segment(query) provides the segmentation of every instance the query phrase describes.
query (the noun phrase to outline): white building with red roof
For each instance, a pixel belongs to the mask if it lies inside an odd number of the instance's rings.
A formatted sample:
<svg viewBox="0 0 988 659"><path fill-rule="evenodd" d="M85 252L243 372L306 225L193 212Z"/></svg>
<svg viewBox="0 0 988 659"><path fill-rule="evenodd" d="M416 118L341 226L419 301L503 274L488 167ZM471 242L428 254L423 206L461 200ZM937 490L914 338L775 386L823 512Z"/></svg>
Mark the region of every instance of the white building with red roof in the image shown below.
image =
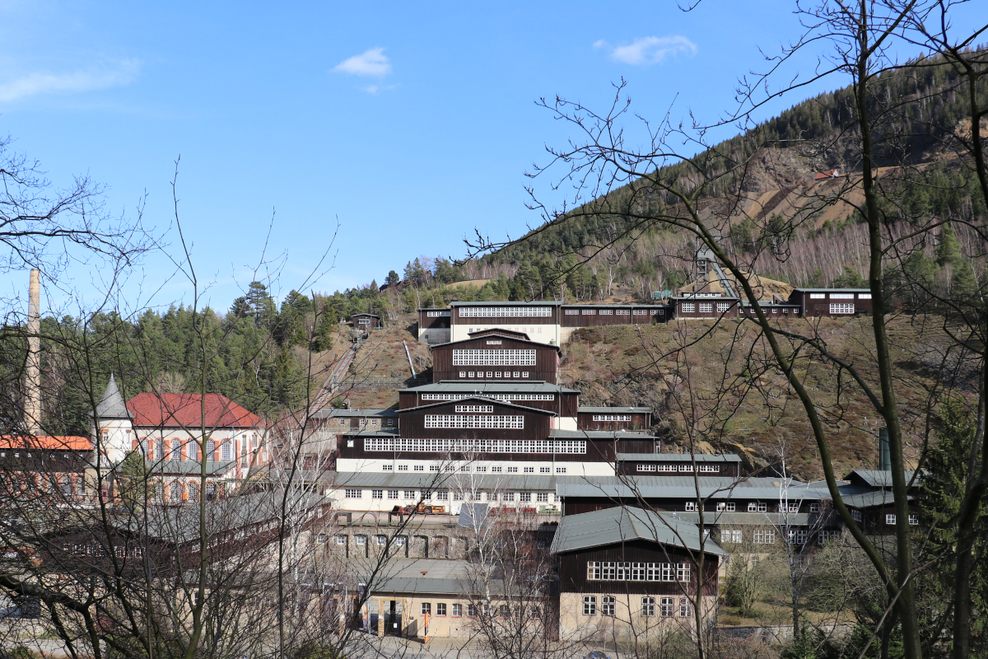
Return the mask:
<svg viewBox="0 0 988 659"><path fill-rule="evenodd" d="M232 487L269 462L271 455L267 440L268 424L260 417L220 394L138 394L125 403L113 376L97 408L96 433L100 449L110 464L118 464L132 451L139 451L152 473L159 475L157 497L170 504L199 499L204 467L206 475L204 496L214 498L221 490Z"/></svg>

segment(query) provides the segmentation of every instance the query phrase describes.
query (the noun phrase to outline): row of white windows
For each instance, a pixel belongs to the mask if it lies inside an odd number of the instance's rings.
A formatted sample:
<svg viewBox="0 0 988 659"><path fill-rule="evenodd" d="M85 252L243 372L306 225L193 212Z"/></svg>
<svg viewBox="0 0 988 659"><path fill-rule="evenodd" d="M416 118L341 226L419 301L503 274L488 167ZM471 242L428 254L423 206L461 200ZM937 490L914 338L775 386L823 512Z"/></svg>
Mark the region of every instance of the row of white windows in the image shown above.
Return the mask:
<svg viewBox="0 0 988 659"><path fill-rule="evenodd" d="M660 617L674 617L676 610L674 597L660 597L658 601L658 611ZM600 612L601 616L613 617L616 613L616 598L612 596L601 596ZM654 617L656 613L656 597L646 596L641 598L641 615L645 617ZM597 612L597 596L583 596L583 616L595 616ZM687 598L679 598L678 617L693 617L693 603Z"/></svg>
<svg viewBox="0 0 988 659"><path fill-rule="evenodd" d="M682 313L693 313L697 311L696 303L688 302L690 303L684 302L680 304ZM713 313L714 309L714 303L710 302L701 302L699 305L699 313ZM724 313L730 310L731 306L731 303L721 302L716 304L717 313Z"/></svg>
<svg viewBox="0 0 988 659"><path fill-rule="evenodd" d="M800 503L790 503L786 504L780 503L776 508L777 512L799 513ZM747 512L767 512L769 505L765 502L749 502L747 508ZM736 502L718 502L715 509L719 512L736 512ZM683 510L690 511L697 511L697 501L687 501ZM817 502L810 502L809 507L809 513L820 513L820 504Z"/></svg>
<svg viewBox="0 0 988 659"><path fill-rule="evenodd" d="M855 311L855 305L852 303L830 303L830 313L835 315L848 314L854 315Z"/></svg>
<svg viewBox="0 0 988 659"><path fill-rule="evenodd" d="M447 464L442 467L439 465L429 465L429 472L440 472L438 471L470 473L474 469L469 465L462 465L457 468L455 465ZM395 471L395 465L391 464L382 464L382 471L387 472L391 472ZM559 474L563 474L567 473L567 467L563 466L555 466L555 473ZM479 465L474 468L477 473L486 473L488 468L486 465ZM552 467L547 466L539 467L539 473L547 474L552 472ZM522 473L535 473L535 466L527 466L523 468ZM507 473L519 473L519 468L516 466L507 466ZM491 466L490 468L492 473L502 473L502 466ZM400 464L396 466L398 471L408 471L408 464ZM416 471L424 471L424 465L413 465Z"/></svg>
<svg viewBox="0 0 988 659"><path fill-rule="evenodd" d="M479 394L486 398L504 401L555 401L555 394L485 394ZM456 394L421 394L421 400L446 400L453 401L465 398L478 396L478 393L460 393ZM466 377L461 370L461 377Z"/></svg>
<svg viewBox="0 0 988 659"><path fill-rule="evenodd" d="M463 415L428 415L424 417L425 428L451 428L510 429L524 429L524 415L495 415L485 416Z"/></svg>
<svg viewBox="0 0 988 659"><path fill-rule="evenodd" d="M455 405L455 413L493 413L493 405Z"/></svg>
<svg viewBox="0 0 988 659"><path fill-rule="evenodd" d="M438 311L427 311L427 317L433 317L431 318L442 317L450 317L452 313L448 310L442 310Z"/></svg>
<svg viewBox="0 0 988 659"><path fill-rule="evenodd" d="M358 420L361 427L368 426L374 428L378 426L379 420L375 418L371 419L362 418ZM393 427L395 424L395 418L388 418L384 420L387 427ZM348 418L341 417L339 420L339 426L346 426L349 422Z"/></svg>
<svg viewBox="0 0 988 659"><path fill-rule="evenodd" d="M364 450L368 452L422 452L469 453L582 454L586 454L586 440L506 440L484 439L421 439L399 438L365 438L364 443Z"/></svg>
<svg viewBox="0 0 988 659"><path fill-rule="evenodd" d="M692 473L695 466L691 463L666 463L664 464L637 464L637 472L685 472ZM701 464L697 466L699 472L704 472L715 473L720 471L719 465L713 464Z"/></svg>
<svg viewBox="0 0 988 659"><path fill-rule="evenodd" d="M503 377L506 378L530 378L530 371L504 371L503 373L500 371L488 371L486 374L487 379L499 379ZM459 378L484 378L485 371L459 371Z"/></svg>
<svg viewBox="0 0 988 659"><path fill-rule="evenodd" d="M536 349L453 349L453 366L481 365L504 366L536 366Z"/></svg>
<svg viewBox="0 0 988 659"><path fill-rule="evenodd" d="M462 318L469 317L552 317L552 308L540 306L536 307L526 306L511 306L507 307L460 307L458 316Z"/></svg>
<svg viewBox="0 0 988 659"><path fill-rule="evenodd" d="M895 525L896 521L896 514L886 514L886 525ZM911 525L919 525L919 519L917 515L908 515L908 523Z"/></svg>
<svg viewBox="0 0 988 659"><path fill-rule="evenodd" d="M617 581L686 582L690 580L691 567L690 563L657 563L635 562L609 562L589 561L587 565L587 579L591 581Z"/></svg>
<svg viewBox="0 0 988 659"><path fill-rule="evenodd" d="M853 293L835 293L829 293L829 299L849 299L853 300L857 295L857 299L866 300L872 299L871 293L861 293L857 294ZM809 297L812 299L827 299L828 294L825 293L811 293Z"/></svg>
<svg viewBox="0 0 988 659"><path fill-rule="evenodd" d="M364 492L369 491L371 499L378 500L412 501L413 502L429 500L444 501L475 501L529 503L533 502L542 503L548 503L554 500L555 496L552 492L501 492L481 490L475 492L471 491L451 490L442 489L431 492L424 491L375 488L368 490L357 488L344 488L344 495L346 499L364 499Z"/></svg>
<svg viewBox="0 0 988 659"><path fill-rule="evenodd" d="M604 422L609 421L616 421L627 422L632 420L632 416L629 414L596 414L592 417L594 421L600 421Z"/></svg>
<svg viewBox="0 0 988 659"><path fill-rule="evenodd" d="M721 529L721 544L739 544L744 542L744 533L742 529ZM753 543L758 544L775 544L775 530L755 530L753 534ZM810 532L806 529L794 529L789 531L789 539L793 544L804 545L809 542ZM817 533L817 541L821 545L832 539L840 538L841 530L822 530Z"/></svg>

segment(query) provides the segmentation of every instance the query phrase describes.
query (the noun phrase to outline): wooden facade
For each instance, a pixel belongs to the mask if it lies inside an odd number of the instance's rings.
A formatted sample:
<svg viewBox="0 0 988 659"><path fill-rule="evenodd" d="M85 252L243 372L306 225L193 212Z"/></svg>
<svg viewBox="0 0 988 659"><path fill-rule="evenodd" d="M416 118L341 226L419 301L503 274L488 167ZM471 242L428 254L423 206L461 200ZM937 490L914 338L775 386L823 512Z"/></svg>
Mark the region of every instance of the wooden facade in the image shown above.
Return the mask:
<svg viewBox="0 0 988 659"><path fill-rule="evenodd" d="M796 288L790 296L790 302L798 304L804 317L846 317L864 314L871 315L873 308L870 289L838 289L808 288L804 289Z"/></svg>
<svg viewBox="0 0 988 659"><path fill-rule="evenodd" d="M444 386L444 393L437 393L434 387L420 387L401 390L399 394L399 409L406 409L434 403L442 397L458 397L470 395L477 395L506 401L521 406L554 413L559 417L576 417L578 406L578 391L554 386L552 391L544 392L545 387L538 383L532 384L541 385L526 391L525 386L505 387L496 386L486 382L473 382L467 381L442 382Z"/></svg>
<svg viewBox="0 0 988 659"><path fill-rule="evenodd" d="M366 313L353 314L351 318L354 331L355 330L369 331L379 329L382 325L380 317L374 314Z"/></svg>
<svg viewBox="0 0 988 659"><path fill-rule="evenodd" d="M691 474L697 471L704 476L737 478L741 476L741 463L739 457L732 455L705 455L673 454L652 452L620 454L617 457L616 471L620 475L668 475Z"/></svg>
<svg viewBox="0 0 988 659"><path fill-rule="evenodd" d="M589 327L623 325L636 325L668 322L672 315L672 309L666 305L584 305L563 305L560 320L562 327Z"/></svg>
<svg viewBox="0 0 988 659"><path fill-rule="evenodd" d="M560 353L560 347L528 340L520 333L492 330L472 334L466 339L432 347L434 381L543 381L556 384Z"/></svg>
<svg viewBox="0 0 988 659"><path fill-rule="evenodd" d="M690 551L683 548L642 540L632 540L627 542L583 549L559 554L559 587L561 592L592 593L628 593L654 595L682 595L685 589L694 594L698 585L696 562ZM588 566L589 562L682 563L691 565L689 582L593 580L588 578ZM699 582L703 584L704 595L716 595L718 583L718 559L711 555L704 563L704 572Z"/></svg>
<svg viewBox="0 0 988 659"><path fill-rule="evenodd" d="M698 294L670 298L672 305L674 317L678 319L700 319L737 318L740 312L739 298L726 296Z"/></svg>
<svg viewBox="0 0 988 659"><path fill-rule="evenodd" d="M652 426L652 408L640 407L579 407L577 414L577 425L580 430L597 431L640 432L650 430Z"/></svg>

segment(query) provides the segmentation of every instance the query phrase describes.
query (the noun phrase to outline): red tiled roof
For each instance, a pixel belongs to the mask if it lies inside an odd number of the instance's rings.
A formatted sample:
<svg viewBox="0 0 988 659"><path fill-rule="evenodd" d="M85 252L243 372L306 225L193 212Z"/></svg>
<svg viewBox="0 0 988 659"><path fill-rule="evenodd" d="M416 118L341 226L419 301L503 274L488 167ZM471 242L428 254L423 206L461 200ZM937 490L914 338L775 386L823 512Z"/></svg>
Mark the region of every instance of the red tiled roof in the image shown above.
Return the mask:
<svg viewBox="0 0 988 659"><path fill-rule="evenodd" d="M92 450L92 443L88 438L77 436L30 436L26 435L17 437L0 436L0 448L13 450L20 449L63 450L84 451Z"/></svg>
<svg viewBox="0 0 988 659"><path fill-rule="evenodd" d="M238 427L238 428L263 426L265 422L261 418L221 394L160 394L144 393L136 396L126 403L131 414L134 426L169 427L183 427L193 429L204 425L208 428ZM205 405L205 415L202 417L203 401Z"/></svg>
<svg viewBox="0 0 988 659"><path fill-rule="evenodd" d="M824 172L820 172L815 175L814 180L821 180L829 178L833 178L836 177L836 170L829 170Z"/></svg>

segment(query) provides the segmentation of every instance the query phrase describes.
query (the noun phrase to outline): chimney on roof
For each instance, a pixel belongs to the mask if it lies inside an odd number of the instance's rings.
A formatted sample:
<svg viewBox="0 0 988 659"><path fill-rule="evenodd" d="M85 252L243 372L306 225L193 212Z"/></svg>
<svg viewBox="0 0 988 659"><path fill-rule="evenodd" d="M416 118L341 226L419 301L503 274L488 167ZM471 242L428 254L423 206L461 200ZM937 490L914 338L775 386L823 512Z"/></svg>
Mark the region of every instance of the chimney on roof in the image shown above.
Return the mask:
<svg viewBox="0 0 988 659"><path fill-rule="evenodd" d="M28 351L25 370L25 389L24 422L26 432L36 436L41 434L40 420L41 416L40 367L40 271L32 268L30 276L28 314L27 321L27 337Z"/></svg>
<svg viewBox="0 0 988 659"><path fill-rule="evenodd" d="M891 471L890 452L888 431L886 427L881 427L879 430L879 448L878 471Z"/></svg>

